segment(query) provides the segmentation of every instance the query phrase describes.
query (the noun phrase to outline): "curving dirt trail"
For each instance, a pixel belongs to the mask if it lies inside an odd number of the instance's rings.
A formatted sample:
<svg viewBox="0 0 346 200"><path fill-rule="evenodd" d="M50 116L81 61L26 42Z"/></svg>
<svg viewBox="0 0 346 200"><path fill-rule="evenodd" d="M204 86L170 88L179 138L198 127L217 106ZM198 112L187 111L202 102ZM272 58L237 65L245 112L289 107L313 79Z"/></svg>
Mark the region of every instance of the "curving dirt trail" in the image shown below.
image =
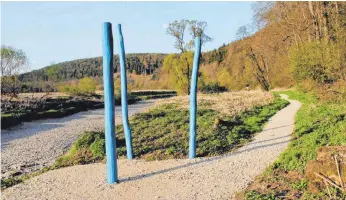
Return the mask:
<svg viewBox="0 0 346 200"><path fill-rule="evenodd" d="M294 117L301 104L297 101L289 100L291 104L274 115L261 133L257 134L252 142L232 153L225 155L216 157L195 159L196 160L176 160L154 161L148 162L137 160L132 161L124 160L118 160L118 166L120 183L111 185L106 184L106 168L104 164L95 164L80 166L76 166L54 170L33 178L24 183L5 190L3 193L3 199L147 199L231 199L234 193L244 188L259 174L275 160L278 156L286 147L289 142L294 125ZM288 96L282 95L285 99Z"/></svg>

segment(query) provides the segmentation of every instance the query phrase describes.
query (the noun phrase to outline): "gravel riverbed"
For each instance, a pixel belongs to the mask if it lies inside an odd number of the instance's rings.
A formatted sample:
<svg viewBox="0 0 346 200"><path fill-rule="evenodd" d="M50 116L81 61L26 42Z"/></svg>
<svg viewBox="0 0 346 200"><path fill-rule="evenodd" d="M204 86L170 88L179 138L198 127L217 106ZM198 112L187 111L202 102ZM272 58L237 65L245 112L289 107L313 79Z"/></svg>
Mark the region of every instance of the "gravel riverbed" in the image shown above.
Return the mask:
<svg viewBox="0 0 346 200"><path fill-rule="evenodd" d="M2 178L9 176L12 173L28 173L39 170L52 164L56 158L63 154L73 143L78 137L78 136L86 131L101 131L104 127L104 109L96 109L98 110L93 110L81 112L62 118L40 120L29 122L25 122L21 125L5 130L1 130L1 170ZM156 102L152 99L147 101L141 101L135 104L129 105L129 116L142 111L151 106ZM115 118L116 124L122 123L121 116L121 106L115 106L116 120Z"/></svg>

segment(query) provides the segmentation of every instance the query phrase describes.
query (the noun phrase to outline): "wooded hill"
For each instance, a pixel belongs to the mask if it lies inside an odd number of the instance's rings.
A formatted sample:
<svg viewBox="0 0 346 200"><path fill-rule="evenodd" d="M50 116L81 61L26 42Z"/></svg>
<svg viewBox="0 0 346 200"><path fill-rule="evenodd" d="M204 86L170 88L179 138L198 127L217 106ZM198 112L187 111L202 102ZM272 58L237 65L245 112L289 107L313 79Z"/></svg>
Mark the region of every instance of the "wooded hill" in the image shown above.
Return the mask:
<svg viewBox="0 0 346 200"><path fill-rule="evenodd" d="M102 76L102 57L97 57L93 58L90 58L68 61L51 65L38 70L34 70L30 72L19 75L19 80L23 82L33 82L48 81L61 82L70 80L79 79L86 77L98 77ZM165 54L144 53L142 54L126 54L126 66L129 73L142 74L152 74L158 68L162 66L163 61ZM114 73L120 72L120 68L118 55L114 55L113 59L114 67Z"/></svg>
<svg viewBox="0 0 346 200"><path fill-rule="evenodd" d="M253 87L260 87L266 90L278 87L289 87L294 85L298 85L305 89L319 94L323 93L327 97L336 94L341 97L346 97L346 2L256 2L253 6L254 14L255 12L253 24L240 27L237 34L238 40L230 44L225 47L227 54L221 62L204 63L201 67L201 71L205 82L215 82L225 86L232 90L243 89L247 86ZM255 32L252 30L255 25Z"/></svg>

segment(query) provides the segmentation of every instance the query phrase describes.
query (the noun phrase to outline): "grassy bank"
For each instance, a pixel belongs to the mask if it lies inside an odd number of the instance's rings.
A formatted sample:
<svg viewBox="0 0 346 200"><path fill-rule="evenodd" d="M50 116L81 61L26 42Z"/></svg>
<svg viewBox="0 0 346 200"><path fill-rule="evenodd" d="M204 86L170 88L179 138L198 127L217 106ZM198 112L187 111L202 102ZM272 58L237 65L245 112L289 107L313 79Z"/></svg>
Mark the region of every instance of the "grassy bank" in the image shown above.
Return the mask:
<svg viewBox="0 0 346 200"><path fill-rule="evenodd" d="M274 102L261 106L255 106L250 110L239 113L234 116L226 116L220 117L221 115L218 111L210 109L211 105L209 101L203 101L199 104L199 108L197 114L197 157L220 155L229 152L249 141L253 137L254 133L260 131L267 120L279 110L286 106L288 102L277 97ZM186 158L188 149L189 113L187 109L180 109L178 104L162 104L148 112L135 115L131 118L130 123L132 130L133 139L134 157L147 160L158 160L176 158ZM100 161L105 159L104 132L88 132L81 136L66 154L56 160L55 166L60 167L78 164L83 164ZM117 151L120 158L126 155L126 151L124 135L122 126L117 126L116 130Z"/></svg>
<svg viewBox="0 0 346 200"><path fill-rule="evenodd" d="M306 178L306 166L308 161L316 159L317 149L322 146L346 145L346 118L345 116L346 104L337 104L330 102L320 102L311 95L294 91L281 92L287 94L289 98L298 100L303 104L295 118L295 128L292 140L288 147L263 175L259 176L246 190L244 193L239 195L239 199L281 199L284 197L291 198L314 199L324 199L329 198L329 192L338 199L345 199L346 196L336 189L329 188L313 194L308 191L308 186L309 182Z"/></svg>

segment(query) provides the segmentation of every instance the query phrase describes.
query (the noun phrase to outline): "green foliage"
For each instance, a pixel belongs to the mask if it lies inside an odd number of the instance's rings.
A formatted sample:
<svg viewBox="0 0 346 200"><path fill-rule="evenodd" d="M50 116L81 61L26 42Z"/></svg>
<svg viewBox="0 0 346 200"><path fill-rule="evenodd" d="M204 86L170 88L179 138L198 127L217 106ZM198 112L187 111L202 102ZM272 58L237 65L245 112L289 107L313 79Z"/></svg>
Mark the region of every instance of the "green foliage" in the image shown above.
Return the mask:
<svg viewBox="0 0 346 200"><path fill-rule="evenodd" d="M105 155L105 151L104 134L100 132L87 132L78 138L77 140L66 154L62 156L57 159L56 160L53 166L53 168L57 168L78 164L84 164L102 160Z"/></svg>
<svg viewBox="0 0 346 200"><path fill-rule="evenodd" d="M301 180L299 180L295 182L291 183L290 187L294 190L303 191L305 191L307 189L308 185L308 181L305 179Z"/></svg>
<svg viewBox="0 0 346 200"><path fill-rule="evenodd" d="M95 93L96 88L96 84L94 80L92 78L86 77L84 78L79 80L78 84L78 88L80 92L80 93L85 94L91 94Z"/></svg>
<svg viewBox="0 0 346 200"><path fill-rule="evenodd" d="M132 131L134 156L148 160L157 160L175 158L185 158L188 152L189 110L178 108L176 104L164 104L145 113L137 114L131 118L130 123ZM225 117L214 127L215 119L219 117L219 113L210 109L207 102L200 103L200 108L197 113L197 156L210 156L223 154L233 150L251 139L254 133L262 130L264 123L279 110L286 106L289 102L277 98L274 102L265 106L256 107L252 110L242 113L235 117ZM80 137L66 154L56 160L55 166L60 167L76 164L83 164L98 161L103 159L105 155L104 132L87 132ZM116 127L116 133L117 150L118 156L126 156L126 151L124 133L122 125Z"/></svg>
<svg viewBox="0 0 346 200"><path fill-rule="evenodd" d="M42 170L35 172L34 172L31 174L25 174L21 176L14 176L16 177L11 176L7 178L2 178L1 181L1 188L2 190L13 186L17 184L21 183L29 179L30 178L37 176L50 170L54 168L43 168Z"/></svg>
<svg viewBox="0 0 346 200"><path fill-rule="evenodd" d="M332 82L336 80L341 77L336 73L341 70L339 65L340 55L336 46L332 43L328 43L324 42L315 41L303 44L297 48L292 48L290 55L290 64L293 71L294 76L298 82L307 79L311 79L318 83L325 83Z"/></svg>
<svg viewBox="0 0 346 200"><path fill-rule="evenodd" d="M95 140L90 146L90 149L93 155L98 158L102 158L105 154L105 139L99 139Z"/></svg>
<svg viewBox="0 0 346 200"><path fill-rule="evenodd" d="M2 178L1 181L1 189L4 189L20 183L24 181L23 180L19 178L9 177L11 178Z"/></svg>
<svg viewBox="0 0 346 200"><path fill-rule="evenodd" d="M34 82L45 81L49 80L50 81L62 81L62 82L90 77L96 78L97 77L102 77L102 57L91 58L81 59L63 62L48 66L42 69L36 70L26 73L20 74L18 78L19 80L27 85L27 91L34 91L37 89L43 89L41 88L37 88L38 86L33 85ZM163 54L155 54L149 53L147 54L126 54L126 60L128 73L144 74L146 75L153 74L156 70L162 66L163 58L167 55ZM118 55L113 56L114 73L119 72L120 70Z"/></svg>
<svg viewBox="0 0 346 200"><path fill-rule="evenodd" d="M193 58L193 53L191 52L185 52L180 55L172 54L165 57L163 65L163 71L168 74L170 80L170 84L172 84L174 89L178 91L178 93L183 94L189 94L190 86L190 78L192 70Z"/></svg>
<svg viewBox="0 0 346 200"><path fill-rule="evenodd" d="M212 62L217 62L219 64L226 58L227 54L227 49L225 44L223 44L220 48L216 49L213 50L209 52L202 57L204 62L208 63L209 64L214 63Z"/></svg>
<svg viewBox="0 0 346 200"><path fill-rule="evenodd" d="M287 150L281 154L278 160L274 163L273 168L278 168L286 170L297 170L304 172L307 161L311 160L316 158L316 151L319 146L346 145L346 119L345 114L346 104L334 104L321 102L317 102L312 96L302 93L294 91L285 92L290 98L300 100L303 104L299 111L297 112L295 120L296 121L294 135L297 138L291 142Z"/></svg>
<svg viewBox="0 0 346 200"><path fill-rule="evenodd" d="M20 74L25 72L27 67L28 61L28 59L26 55L22 50L13 48L13 47L1 45L1 63L0 67L1 73L1 94L5 95L9 95L11 98L17 97L17 95L20 91L20 89L23 84L23 83L19 81L18 77Z"/></svg>
<svg viewBox="0 0 346 200"><path fill-rule="evenodd" d="M246 199L249 200L275 200L278 198L276 198L274 193L268 194L263 194L259 193L256 191L253 190L246 193Z"/></svg>
<svg viewBox="0 0 346 200"><path fill-rule="evenodd" d="M60 80L62 77L62 67L58 65L51 65L51 66L44 68L44 72L47 77L46 79L49 81L55 81L53 82Z"/></svg>
<svg viewBox="0 0 346 200"><path fill-rule="evenodd" d="M76 83L78 84L62 84L58 87L58 91L67 93L71 95L80 96L85 96L94 94L96 90L96 83L93 79L89 77L84 77L86 78L81 79Z"/></svg>

